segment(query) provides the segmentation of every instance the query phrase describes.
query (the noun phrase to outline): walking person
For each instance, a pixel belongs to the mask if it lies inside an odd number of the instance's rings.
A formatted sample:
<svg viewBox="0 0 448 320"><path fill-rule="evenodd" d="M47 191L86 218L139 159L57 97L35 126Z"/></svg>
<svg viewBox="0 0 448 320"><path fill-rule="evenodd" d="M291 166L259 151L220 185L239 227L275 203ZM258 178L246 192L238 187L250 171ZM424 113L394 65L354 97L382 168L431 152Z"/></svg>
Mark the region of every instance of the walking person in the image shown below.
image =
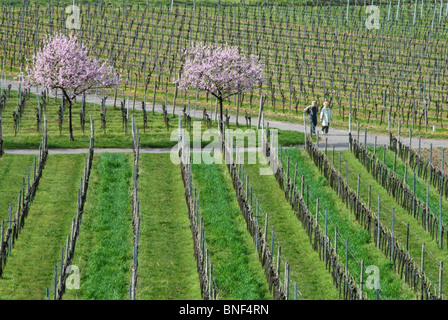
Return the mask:
<svg viewBox="0 0 448 320"><path fill-rule="evenodd" d="M326 101L323 103L323 107L321 110L320 117L322 128L322 133L327 134L329 129L330 123L332 120L332 115L330 107L329 109L329 105L328 101Z"/></svg>
<svg viewBox="0 0 448 320"><path fill-rule="evenodd" d="M315 134L315 132L317 124L317 117L319 110L316 101L312 101L312 103L311 105L306 107L304 110L309 116L309 117L311 124L311 134Z"/></svg>

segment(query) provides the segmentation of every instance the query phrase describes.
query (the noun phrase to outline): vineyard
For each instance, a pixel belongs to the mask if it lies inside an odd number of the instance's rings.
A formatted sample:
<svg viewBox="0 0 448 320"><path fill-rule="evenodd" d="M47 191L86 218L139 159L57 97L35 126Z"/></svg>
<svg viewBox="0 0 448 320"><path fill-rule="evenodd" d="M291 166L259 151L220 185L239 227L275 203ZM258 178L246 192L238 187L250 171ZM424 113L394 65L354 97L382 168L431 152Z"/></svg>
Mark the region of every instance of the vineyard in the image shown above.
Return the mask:
<svg viewBox="0 0 448 320"><path fill-rule="evenodd" d="M424 0L392 1L260 1L256 0L138 1L3 1L0 5L0 300L376 300L446 300L448 280L448 179L445 156L448 121L448 41L448 3ZM46 44L46 36L75 34L89 56L107 60L123 81L105 91L98 84L71 100L62 87L26 86L21 77L33 63L33 58ZM246 91L224 97L198 87L185 89L180 82L189 63L186 49L195 43L237 46L239 54L253 57L263 67L263 81ZM303 109L313 102L329 102L332 118L329 134L311 134L310 119ZM367 27L370 3L380 8L379 29ZM66 22L72 12L65 8L79 8L79 29L70 30Z"/></svg>

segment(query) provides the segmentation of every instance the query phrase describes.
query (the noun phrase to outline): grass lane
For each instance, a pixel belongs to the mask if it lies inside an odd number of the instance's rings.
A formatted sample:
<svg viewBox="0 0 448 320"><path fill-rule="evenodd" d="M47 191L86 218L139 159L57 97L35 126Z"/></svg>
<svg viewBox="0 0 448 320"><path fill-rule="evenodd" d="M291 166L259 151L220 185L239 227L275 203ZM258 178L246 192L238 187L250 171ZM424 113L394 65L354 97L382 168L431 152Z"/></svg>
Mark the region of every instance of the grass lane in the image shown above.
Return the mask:
<svg viewBox="0 0 448 320"><path fill-rule="evenodd" d="M392 224L392 208L395 208L394 230L394 234L403 248L406 248L406 243L407 225L409 224L410 233L409 240L409 253L414 259L416 265L420 267L422 243L425 243L425 258L424 271L433 284L437 287L439 270L439 261L444 261L444 264L448 263L448 255L445 249L441 250L435 240L422 227L419 220L416 219L400 206L396 201L373 177L356 158L350 151L343 151L341 153L342 171L344 176L345 172L345 164L348 164L349 170L349 183L352 189L356 190L357 184L358 174L360 174L360 196L364 203L368 203L369 185L371 186L371 206L376 214L378 210L378 194L380 197L380 221L387 229L391 230ZM443 279L446 284L446 274L444 271ZM335 156L336 169L338 165L337 160L338 156Z"/></svg>
<svg viewBox="0 0 448 320"><path fill-rule="evenodd" d="M138 264L137 299L194 300L201 300L201 292L194 252L192 236L189 224L188 211L184 195L185 191L179 166L172 163L168 154L140 154L139 173L139 195L141 216Z"/></svg>
<svg viewBox="0 0 448 320"><path fill-rule="evenodd" d="M335 191L329 186L327 181L320 173L305 151L300 149L295 148L293 149L285 149L285 153L290 159L290 174L294 174L294 166L297 165L297 179L301 182L301 176L304 175L307 188L305 191L305 200L308 192L309 206L311 212L316 212L316 199L319 199L319 224L324 231L325 227L325 210L328 210L328 235L334 245L335 233L336 225L338 229L338 254L341 261L345 266L346 256L346 242L348 239L349 245L349 249L348 264L350 273L354 276L357 283L360 278L360 261L364 260L365 269L371 265L378 266L380 273L381 299L414 299L415 296L408 287L393 270L393 265L375 245L371 234L360 225L342 202ZM376 293L374 288L370 290L364 285L364 290L368 295L368 299L376 299ZM286 169L287 159L283 156L283 164ZM298 188L301 189L301 184L298 182ZM356 186L350 186L356 190ZM366 273L364 277L366 279L368 275Z"/></svg>
<svg viewBox="0 0 448 320"><path fill-rule="evenodd" d="M416 171L415 189L417 198L424 203L426 203L427 197L427 185L429 185L428 191L428 204L431 213L433 213L438 218L440 213L440 194L434 186L422 178L419 178ZM410 166L406 166L397 154L395 165L395 173L403 182L406 173L406 183L409 189L412 191L414 190L414 171ZM388 169L392 171L394 170L395 153L390 150L386 150L385 164ZM442 219L445 225L448 220L448 200L442 195ZM376 152L378 159L383 159L384 155L384 147L379 147ZM373 148L368 147L368 150L373 153Z"/></svg>
<svg viewBox="0 0 448 320"><path fill-rule="evenodd" d="M79 267L81 277L79 290L67 290L64 299L101 300L129 300L130 269L132 264L132 251L131 196L131 188L132 170L130 165L132 154L105 153L95 157L91 175L91 180L80 230L80 236L78 240L73 263Z"/></svg>
<svg viewBox="0 0 448 320"><path fill-rule="evenodd" d="M218 289L217 298L225 300L251 300L272 299L263 270L259 261L255 246L249 233L246 229L245 222L240 210L230 177L226 172L226 166L213 163L209 165L201 164L193 164L193 176L198 189L199 199L199 206L204 219L205 236L213 264L214 276Z"/></svg>
<svg viewBox="0 0 448 320"><path fill-rule="evenodd" d="M70 231L71 221L76 213L79 179L83 175L84 161L84 155L49 155L39 187L22 231L19 235L11 256L7 261L5 272L0 280L0 299L19 299L31 300L44 299L46 287L51 287L55 265L60 259L61 248L65 245L66 238Z"/></svg>
<svg viewBox="0 0 448 320"><path fill-rule="evenodd" d="M244 173L249 175L250 184L253 189L253 201L259 198L260 216L260 222L266 213L268 213L268 243L271 243L271 231L273 226L275 229L275 246L274 250L275 254L274 258L277 262L277 249L280 244L281 248L282 261L286 260L290 265L290 289L291 299L293 290L292 285L297 282L297 288L300 293L297 299L314 300L335 300L339 299L339 294L335 287L331 276L325 268L324 263L319 258L319 254L313 250L306 232L295 215L290 205L285 198L283 191L279 187L274 175L260 175L261 164L246 164ZM281 273L280 278L283 279L284 272L281 266ZM264 226L264 221L259 224Z"/></svg>
<svg viewBox="0 0 448 320"><path fill-rule="evenodd" d="M26 178L28 167L31 167L30 172L30 176L32 177L34 168L33 166L34 156L30 155L24 155L4 154L0 159L0 218L5 220L9 219L9 204L12 203L13 213L17 208L17 200L19 192L22 187L23 178Z"/></svg>

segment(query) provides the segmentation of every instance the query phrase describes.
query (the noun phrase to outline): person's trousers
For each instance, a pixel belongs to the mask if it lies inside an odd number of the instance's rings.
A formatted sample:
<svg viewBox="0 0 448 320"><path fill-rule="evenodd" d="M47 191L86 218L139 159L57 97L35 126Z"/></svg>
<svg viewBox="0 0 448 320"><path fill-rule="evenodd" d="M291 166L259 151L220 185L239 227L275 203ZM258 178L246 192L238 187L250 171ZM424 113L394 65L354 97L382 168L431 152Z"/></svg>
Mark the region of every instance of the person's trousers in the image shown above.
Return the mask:
<svg viewBox="0 0 448 320"><path fill-rule="evenodd" d="M322 129L323 133L327 134L328 132L329 126L322 126Z"/></svg>
<svg viewBox="0 0 448 320"><path fill-rule="evenodd" d="M311 133L314 134L315 134L315 129L317 125L317 117L310 117L311 127Z"/></svg>

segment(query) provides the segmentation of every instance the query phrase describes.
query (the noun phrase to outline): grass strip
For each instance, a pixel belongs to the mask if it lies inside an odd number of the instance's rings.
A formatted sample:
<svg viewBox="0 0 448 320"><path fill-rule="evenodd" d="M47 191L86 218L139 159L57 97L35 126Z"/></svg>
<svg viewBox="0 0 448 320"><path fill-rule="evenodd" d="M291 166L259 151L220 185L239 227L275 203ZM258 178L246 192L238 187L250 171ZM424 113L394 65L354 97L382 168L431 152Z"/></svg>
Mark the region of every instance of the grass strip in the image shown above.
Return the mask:
<svg viewBox="0 0 448 320"><path fill-rule="evenodd" d="M445 265L447 262L446 250L440 250L437 243L432 239L431 235L422 228L420 221L416 219L400 206L393 197L382 187L356 158L349 150L341 152L342 175L345 175L345 165L347 164L349 168L349 183L352 189L356 191L357 185L358 173L360 176L360 196L364 203L368 203L369 191L369 185L371 189L371 207L374 212L378 212L378 195L380 198L380 223L390 230L392 226L392 210L394 207L394 235L397 239L401 247L406 248L407 236L407 227L409 224L409 236L408 247L410 256L414 258L416 265L421 269L421 262L422 243L425 243L425 253L424 272L431 281L433 285L437 286L439 274L439 261L444 261ZM338 166L337 161L335 156L336 169ZM446 282L446 276L444 272L443 278Z"/></svg>
<svg viewBox="0 0 448 320"><path fill-rule="evenodd" d="M267 243L272 243L272 228L274 228L274 250L273 248L275 262L278 258L277 249L281 245L281 261L286 260L290 265L290 295L293 291L292 284L297 283L298 299L313 300L335 300L339 299L339 294L334 285L331 275L325 269L323 261L320 260L319 253L314 251L307 234L300 222L295 215L290 205L285 198L283 191L279 187L274 175L260 175L261 164L248 164L244 166L245 174L249 174L250 184L253 194L253 201L259 200L259 224L264 226L264 215L268 213ZM280 265L280 278L283 282L284 274L282 265Z"/></svg>
<svg viewBox="0 0 448 320"><path fill-rule="evenodd" d="M427 197L427 186L429 186L428 191L428 204L431 213L433 213L438 218L440 213L440 194L434 186L423 179L418 177L418 175L415 171L416 180L415 178L415 193L417 197L421 202L426 203ZM394 171L394 161L395 163L395 174L403 181L405 178L407 186L410 190L414 191L414 170L409 166L405 165L404 160L403 162L397 154L396 161L395 158L395 153L390 150L386 150L385 165L389 170ZM445 225L448 220L448 200L442 195L442 220ZM384 147L379 147L376 151L378 159L384 159ZM371 153L373 149L368 148ZM406 177L404 176L406 171Z"/></svg>
<svg viewBox="0 0 448 320"><path fill-rule="evenodd" d="M34 156L28 155L24 155L4 154L0 159L0 219L9 219L9 206L12 202L13 214L17 208L17 200L20 189L22 188L23 178L26 178L28 167L31 167L30 172L32 178L34 168L33 166Z"/></svg>
<svg viewBox="0 0 448 320"><path fill-rule="evenodd" d="M325 230L325 210L328 210L328 235L332 242L335 243L335 226L337 229L338 255L344 265L347 257L346 252L346 240L349 244L348 267L350 273L354 275L356 280L359 281L361 267L359 262L363 259L365 268L369 266L377 266L380 272L380 289L381 299L391 299L395 300L404 299L414 299L415 295L411 291L394 271L392 263L384 255L381 251L377 249L369 232L359 225L353 216L330 186L327 181L320 173L318 169L304 151L300 149L295 148L291 149L285 149L285 154L290 158L290 174L294 174L294 168L297 164L297 181L300 181L303 174L306 188L304 194L309 204L308 206L311 212L316 212L316 199L319 199L319 217L318 222L322 229ZM364 292L366 292L369 299L376 299L376 294L375 287L369 289L364 285ZM287 168L287 159L283 156L283 167ZM369 276L365 273L364 280ZM298 183L299 189L301 189L300 183Z"/></svg>
<svg viewBox="0 0 448 320"><path fill-rule="evenodd" d="M132 250L131 197L130 193L132 172L130 164L130 155L115 153L103 153L95 157L91 178L91 183L80 230L80 236L73 262L80 268L80 290L67 290L64 299L101 300L124 300L129 299L130 269L132 262Z"/></svg>
<svg viewBox="0 0 448 320"><path fill-rule="evenodd" d="M204 220L205 235L213 264L214 278L218 289L217 298L225 300L261 300L272 299L263 270L258 260L257 251L250 235L247 231L244 219L241 213L231 181L230 176L225 174L226 170L225 166L213 163L208 165L204 164L193 164L192 169L194 177L198 190L199 204Z"/></svg>
<svg viewBox="0 0 448 320"><path fill-rule="evenodd" d="M137 291L137 299L192 300L201 300L201 291L194 253L192 235L189 225L188 210L184 197L185 190L183 184L179 167L171 162L168 154L141 154L139 166L139 192L141 219L139 241L139 255Z"/></svg>
<svg viewBox="0 0 448 320"><path fill-rule="evenodd" d="M0 280L0 299L29 300L45 299L45 290L52 287L54 267L60 260L61 249L65 244L66 238L70 231L71 222L76 213L79 178L83 175L84 155L49 155L39 187L23 229L18 238L6 265L4 274Z"/></svg>

